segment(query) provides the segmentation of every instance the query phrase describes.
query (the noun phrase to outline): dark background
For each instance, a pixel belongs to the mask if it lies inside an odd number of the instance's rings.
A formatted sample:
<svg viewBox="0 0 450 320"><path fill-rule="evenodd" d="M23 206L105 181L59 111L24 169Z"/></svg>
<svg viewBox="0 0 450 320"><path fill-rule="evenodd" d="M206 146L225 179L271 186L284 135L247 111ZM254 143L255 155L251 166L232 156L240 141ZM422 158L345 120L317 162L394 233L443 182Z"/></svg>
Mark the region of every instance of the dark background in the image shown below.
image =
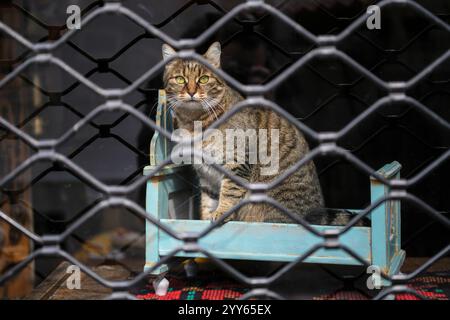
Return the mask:
<svg viewBox="0 0 450 320"><path fill-rule="evenodd" d="M300 69L267 96L316 131L338 131L386 93L346 64L334 58L315 59ZM392 5L383 9L381 15L381 30L368 30L364 24L338 45L340 49L385 81L406 81L450 49L450 35L411 8ZM57 56L101 87L110 88L127 86L160 60L162 42L119 14L100 17L88 25L55 52ZM338 144L375 169L395 159L402 164L402 177L411 178L449 149L449 134L411 106L399 104L382 108L351 130ZM244 84L267 83L316 46L277 19L260 10L243 13L218 31L198 52L203 53L211 41L219 40L223 46L222 65L224 70ZM148 152L152 131L134 118L122 112L114 112L100 115L58 150L94 176L109 184L127 184L140 175L144 166L148 164ZM37 139L57 138L78 120L103 102L102 98L53 65L41 65L28 68L16 79L32 98L30 103L21 105L24 116L15 124ZM32 190L31 206L34 213L34 229L39 234L59 232L103 197L62 168L46 162L32 167L27 178L21 178ZM122 3L175 39L196 37L241 1L185 1L129 0ZM32 42L56 39L65 32L66 9L69 4L79 4L85 14L101 5L101 1L23 1L3 2L3 20ZM266 1L276 7L314 34L337 34L363 14L368 6L377 2L360 0L286 1ZM315 159L327 207L350 208L365 208L369 203L369 177L344 160L331 157ZM422 210L407 203L402 203L402 239L408 256L431 256L448 244L448 232ZM449 122L450 62L446 61L407 93ZM76 252L84 240L117 227L143 234L144 221L125 210L118 209L102 212L82 226L66 244L67 251ZM409 191L448 217L450 208L449 191L450 165L448 159ZM158 89L162 87L161 75L156 75L140 88L126 97L125 101L145 114L153 115ZM13 48L0 56L0 74L5 75L31 55L15 41L0 33L0 46ZM446 22L450 22L450 2L444 0L416 1ZM129 197L144 207L144 187ZM54 265L37 261L37 271L43 276ZM10 88L10 101L20 103L18 93ZM9 154L0 154L0 164L8 162ZM13 137L0 139L0 144ZM3 175L7 166L1 165ZM2 193L5 201L11 200Z"/></svg>

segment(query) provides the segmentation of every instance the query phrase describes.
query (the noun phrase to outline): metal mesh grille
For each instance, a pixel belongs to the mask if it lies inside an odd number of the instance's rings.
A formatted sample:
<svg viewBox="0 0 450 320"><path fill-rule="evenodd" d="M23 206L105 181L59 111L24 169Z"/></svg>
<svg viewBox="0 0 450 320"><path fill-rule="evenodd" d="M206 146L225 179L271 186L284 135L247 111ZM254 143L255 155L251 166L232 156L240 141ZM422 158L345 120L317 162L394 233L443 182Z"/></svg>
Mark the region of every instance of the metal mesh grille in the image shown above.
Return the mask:
<svg viewBox="0 0 450 320"><path fill-rule="evenodd" d="M450 222L445 215L408 191L449 158L450 153L448 149L409 179L387 180L372 168L349 151L339 146L337 142L354 128L386 105L403 102L429 119L448 134L450 125L448 121L415 98L407 94L408 90L420 83L447 61L450 55L450 48L407 81L387 82L337 47L358 28L365 24L367 17L362 15L336 34L315 35L286 15L278 8L262 1L250 0L227 11L211 1L206 1L224 13L221 18L195 38L176 40L161 30L164 25L188 7L183 7L161 23L153 25L117 1L95 2L86 8L82 21L85 26L106 14L115 14L124 17L144 29L144 34L130 41L111 59L96 59L70 41L78 31L70 30L54 41L32 42L1 21L0 30L27 49L16 61L27 58L0 81L0 90L26 69L35 64L50 64L56 66L76 79L77 83L66 90L71 91L80 84L85 86L103 98L104 102L84 116L76 111L72 106L65 106L81 117L72 127L55 139L37 140L15 125L1 117L0 122L3 129L37 151L11 171L1 177L0 186L4 187L37 162L47 160L64 168L104 196L102 200L75 217L66 230L59 234L37 235L1 211L0 218L24 234L36 244L36 248L27 258L0 275L0 285L15 275L34 259L43 256L59 256L78 266L87 274L100 283L115 290L110 298L134 298L128 292L129 288L147 276L143 273L128 281L110 281L102 278L59 246L71 233L104 208L123 207L146 219L173 237L184 242L182 246L161 260L154 268L164 263L180 251L201 252L235 278L253 288L244 298L259 296L282 298L281 294L271 291L267 287L320 248L335 249L339 247L367 267L367 262L356 254L352 249L339 242L339 237L381 204L389 200L400 200L421 209L430 217L449 230ZM247 98L213 124L213 129L244 108L253 107L268 107L287 119L317 145L302 159L270 184L264 185L245 183L217 165L213 166L228 177L253 192L252 196L240 203L219 220L198 234L178 234L146 213L144 208L127 198L163 167L170 163L170 158L163 162L148 176L135 178L142 170L135 171L119 185L111 185L103 182L74 162L71 156L81 151L83 147L68 156L56 151L85 126L93 126L101 134L107 133L124 118L118 120L108 127L97 125L92 121L98 114L119 110L137 119L149 128L170 139L171 133L161 129L146 115L137 109L144 101L135 106L125 103L122 98L135 90L146 93L140 86L162 71L167 63L176 58L193 59L211 68L211 64L193 50L205 43L217 32L240 14L250 10L261 10L276 18L309 42L312 47L307 53L286 68L275 74L264 84L243 84L222 70L216 70L217 74ZM309 161L325 155L334 155L347 161L368 176L373 176L391 189L388 194L366 208L341 231L331 234L323 234L267 196L264 191L274 187L288 175ZM282 211L311 232L323 238L323 242L313 247L294 261L287 264L270 277L255 278L246 276L222 260L212 255L198 244L198 239L219 227L221 222L244 204L263 201L268 202ZM384 95L339 130L322 132L314 130L266 97L267 93L279 86L298 70L318 57L334 57L369 81L371 85L383 91ZM160 61L132 82L116 71L116 73L126 84L125 88L111 89L101 87L84 74L53 54L62 44L67 44L98 65L98 70L108 68L108 64L143 37L155 37L169 44L178 50L177 54L167 61ZM421 298L425 298L405 285L406 281L412 279L450 251L449 244L413 273L406 275L382 276L392 281L392 286L382 290L374 299L381 299L392 293L407 292ZM440 18L414 1L387 0L376 3L381 9L395 5L407 7L450 34L450 26ZM116 135L117 139L131 150L144 156L142 152ZM63 93L47 93L55 101L59 101ZM58 33L65 27L53 28L41 23L44 28ZM27 17L33 19L32 15L23 10ZM322 107L316 106L315 111Z"/></svg>

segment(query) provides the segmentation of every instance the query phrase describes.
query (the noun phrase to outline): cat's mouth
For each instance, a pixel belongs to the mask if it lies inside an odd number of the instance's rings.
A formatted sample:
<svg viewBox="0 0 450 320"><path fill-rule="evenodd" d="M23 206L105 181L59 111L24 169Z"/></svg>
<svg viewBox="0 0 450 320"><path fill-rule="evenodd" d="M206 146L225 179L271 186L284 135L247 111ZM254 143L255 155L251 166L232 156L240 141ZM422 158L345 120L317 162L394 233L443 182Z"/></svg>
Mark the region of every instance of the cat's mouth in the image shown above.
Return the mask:
<svg viewBox="0 0 450 320"><path fill-rule="evenodd" d="M201 102L196 100L185 100L187 101L183 101L182 105L182 109L183 108L190 110L199 110L203 109L203 106Z"/></svg>

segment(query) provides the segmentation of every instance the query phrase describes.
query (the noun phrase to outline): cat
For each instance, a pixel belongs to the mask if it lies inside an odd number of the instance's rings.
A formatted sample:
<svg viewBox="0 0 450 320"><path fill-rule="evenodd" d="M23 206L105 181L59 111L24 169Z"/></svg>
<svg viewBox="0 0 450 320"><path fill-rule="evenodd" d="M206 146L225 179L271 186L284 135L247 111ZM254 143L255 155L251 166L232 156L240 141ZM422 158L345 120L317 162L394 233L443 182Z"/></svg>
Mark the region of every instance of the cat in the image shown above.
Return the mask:
<svg viewBox="0 0 450 320"><path fill-rule="evenodd" d="M203 129L207 128L244 98L211 70L194 60L173 59L166 64L163 79L169 107L173 110L175 126L194 135L195 122L200 122ZM245 161L225 162L220 164L229 172L251 183L269 183L305 156L309 151L309 146L302 133L287 120L268 108L258 108L252 107L241 110L216 128L225 135L229 129L246 130L255 134L262 129L269 131L275 129L278 133L278 140L266 138L268 144L266 148L272 152L275 143L278 156L278 171L267 174L263 172L265 167L259 163L250 163L250 142L245 145ZM279 184L265 193L295 214L314 224L342 225L348 222L349 216L341 213L331 217L324 208L324 201L317 173L313 161L308 161ZM198 176L201 190L200 219L217 220L238 203L250 195L249 191L208 164L194 164L194 168ZM292 219L287 215L268 203L251 203L239 208L227 220L254 222L293 223ZM219 42L214 42L202 56L216 69L221 68L221 47ZM220 153L224 147L221 143L214 143L214 137L205 137L200 145L203 150L209 149ZM167 60L177 52L165 43L162 47L163 60Z"/></svg>

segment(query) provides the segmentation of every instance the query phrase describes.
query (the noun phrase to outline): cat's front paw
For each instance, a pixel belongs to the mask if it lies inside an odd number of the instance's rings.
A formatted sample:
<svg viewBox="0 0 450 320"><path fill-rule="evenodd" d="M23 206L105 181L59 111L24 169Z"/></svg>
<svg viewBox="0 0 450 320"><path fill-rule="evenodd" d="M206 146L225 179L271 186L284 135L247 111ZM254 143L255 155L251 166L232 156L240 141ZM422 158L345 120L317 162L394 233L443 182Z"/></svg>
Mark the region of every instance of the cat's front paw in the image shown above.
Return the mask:
<svg viewBox="0 0 450 320"><path fill-rule="evenodd" d="M215 223L214 222L219 220L224 214L224 212L216 211L215 211L211 213L210 218L211 223ZM232 220L232 215L231 215L227 217L222 221L221 220L221 224L223 224L231 220Z"/></svg>

